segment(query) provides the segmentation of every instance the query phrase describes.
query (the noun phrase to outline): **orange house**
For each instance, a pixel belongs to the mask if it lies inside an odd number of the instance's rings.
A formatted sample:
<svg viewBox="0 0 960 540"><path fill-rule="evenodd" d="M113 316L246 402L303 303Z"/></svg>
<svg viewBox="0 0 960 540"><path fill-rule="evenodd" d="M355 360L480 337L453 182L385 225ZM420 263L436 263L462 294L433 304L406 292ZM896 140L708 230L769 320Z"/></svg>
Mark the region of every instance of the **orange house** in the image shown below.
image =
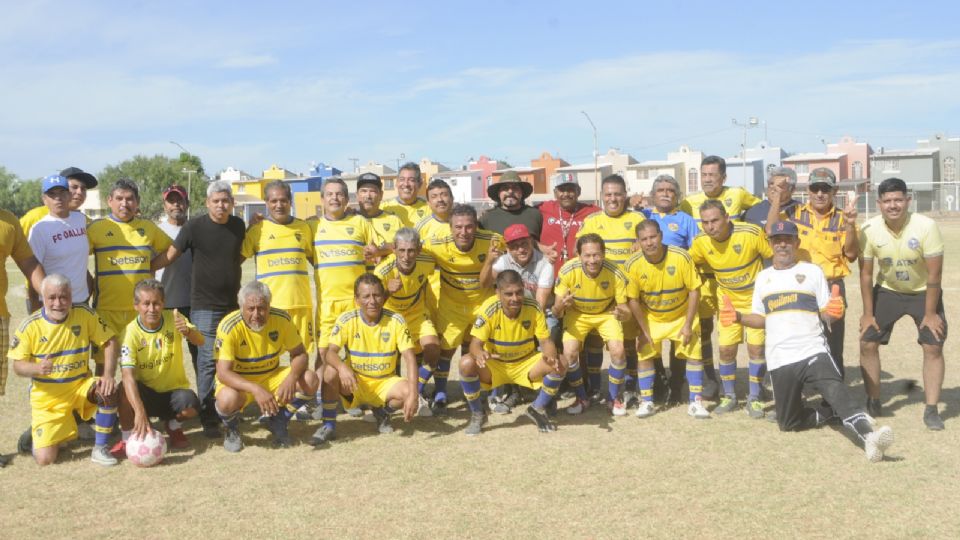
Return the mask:
<svg viewBox="0 0 960 540"><path fill-rule="evenodd" d="M536 168L543 168L545 176L548 180L551 178L559 167L565 167L571 165L567 162L559 157L554 158L549 152L543 152L539 158L531 160L531 167Z"/></svg>
<svg viewBox="0 0 960 540"><path fill-rule="evenodd" d="M547 186L545 169L542 167L513 167L515 168L496 170L491 173L492 183L496 183L501 175L508 171L513 171L517 173L521 180L532 185L534 194L543 194L547 193Z"/></svg>

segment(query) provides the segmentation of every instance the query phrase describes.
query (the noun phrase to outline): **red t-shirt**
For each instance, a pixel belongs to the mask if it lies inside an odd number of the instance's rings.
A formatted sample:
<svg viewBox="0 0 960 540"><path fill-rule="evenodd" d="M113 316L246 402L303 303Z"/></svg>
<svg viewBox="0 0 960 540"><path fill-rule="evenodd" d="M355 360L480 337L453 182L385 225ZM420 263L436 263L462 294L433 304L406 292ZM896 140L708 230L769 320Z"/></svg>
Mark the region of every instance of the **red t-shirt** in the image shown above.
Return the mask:
<svg viewBox="0 0 960 540"><path fill-rule="evenodd" d="M557 201L546 201L538 207L543 217L543 223L540 238L540 243L547 246L556 245L559 256L554 264L554 270L555 276L562 265L568 260L576 257L576 236L586 216L602 210L598 207L591 204L578 203L576 210L572 213L562 209Z"/></svg>

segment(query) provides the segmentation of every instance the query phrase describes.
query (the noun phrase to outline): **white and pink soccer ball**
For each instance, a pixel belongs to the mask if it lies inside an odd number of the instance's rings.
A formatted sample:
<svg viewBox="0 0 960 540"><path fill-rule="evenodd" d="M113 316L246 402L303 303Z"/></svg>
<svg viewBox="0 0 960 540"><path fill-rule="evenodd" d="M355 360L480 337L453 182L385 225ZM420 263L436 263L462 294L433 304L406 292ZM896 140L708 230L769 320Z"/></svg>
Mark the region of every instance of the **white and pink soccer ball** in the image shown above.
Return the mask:
<svg viewBox="0 0 960 540"><path fill-rule="evenodd" d="M167 444L164 435L160 432L155 430L151 430L141 439L134 437L130 437L126 443L126 455L131 462L140 467L151 467L161 462L166 454L167 448Z"/></svg>

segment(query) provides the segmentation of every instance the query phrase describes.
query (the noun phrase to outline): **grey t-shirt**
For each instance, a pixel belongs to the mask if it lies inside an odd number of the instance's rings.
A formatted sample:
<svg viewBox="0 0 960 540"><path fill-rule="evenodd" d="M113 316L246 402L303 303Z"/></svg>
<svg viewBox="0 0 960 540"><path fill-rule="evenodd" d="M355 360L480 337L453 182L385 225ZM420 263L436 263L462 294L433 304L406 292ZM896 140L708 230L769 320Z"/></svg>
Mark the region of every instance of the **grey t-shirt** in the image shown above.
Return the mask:
<svg viewBox="0 0 960 540"><path fill-rule="evenodd" d="M535 250L531 259L527 265L521 267L508 252L497 259L492 268L495 272L499 273L509 269L517 271L523 280L526 296L534 300L537 288L553 289L554 281L553 267L541 252Z"/></svg>
<svg viewBox="0 0 960 540"><path fill-rule="evenodd" d="M521 223L525 225L536 242L539 242L543 221L543 217L539 210L530 206L524 205L519 211L509 211L499 206L496 206L488 210L481 216L479 221L481 228L503 234L506 228L515 223Z"/></svg>
<svg viewBox="0 0 960 540"><path fill-rule="evenodd" d="M165 298L165 307L169 309L176 308L190 308L191 271L192 263L192 253L188 251L183 253L174 263L156 272L156 278L161 281L164 288ZM171 239L175 239L179 233L181 226L169 223L169 219L164 219L158 225Z"/></svg>

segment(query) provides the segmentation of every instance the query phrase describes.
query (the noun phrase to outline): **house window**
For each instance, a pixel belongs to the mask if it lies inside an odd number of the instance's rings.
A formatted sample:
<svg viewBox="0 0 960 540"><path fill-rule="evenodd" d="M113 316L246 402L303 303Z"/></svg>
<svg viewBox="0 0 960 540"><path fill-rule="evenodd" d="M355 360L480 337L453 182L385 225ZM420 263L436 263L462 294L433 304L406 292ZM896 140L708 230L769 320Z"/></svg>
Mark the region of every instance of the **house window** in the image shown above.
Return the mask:
<svg viewBox="0 0 960 540"><path fill-rule="evenodd" d="M899 160L893 159L884 159L882 160L876 160L874 163L875 167L879 168L882 171L899 171Z"/></svg>
<svg viewBox="0 0 960 540"><path fill-rule="evenodd" d="M455 178L450 178L449 181L449 185L452 186L456 186L457 184L457 179Z"/></svg>
<svg viewBox="0 0 960 540"><path fill-rule="evenodd" d="M384 182L384 189L388 190L392 190L394 189L394 185L395 183L393 179L386 179Z"/></svg>
<svg viewBox="0 0 960 540"><path fill-rule="evenodd" d="M245 185L241 184L240 183L237 187L237 193L240 194L246 193L245 192Z"/></svg>
<svg viewBox="0 0 960 540"><path fill-rule="evenodd" d="M646 180L649 179L649 171L644 169L645 170L642 170L638 171L638 178L642 180Z"/></svg>
<svg viewBox="0 0 960 540"><path fill-rule="evenodd" d="M796 166L796 173L799 174L809 174L809 164L807 163L797 163Z"/></svg>
<svg viewBox="0 0 960 540"><path fill-rule="evenodd" d="M688 193L694 193L700 191L699 184L699 177L697 168L690 168L688 172Z"/></svg>
<svg viewBox="0 0 960 540"><path fill-rule="evenodd" d="M955 182L957 178L956 177L956 163L955 158L951 157L946 157L943 161L943 176L942 180L946 182Z"/></svg>
<svg viewBox="0 0 960 540"><path fill-rule="evenodd" d="M852 170L853 178L858 179L863 177L863 163L860 161L856 161L853 163Z"/></svg>

